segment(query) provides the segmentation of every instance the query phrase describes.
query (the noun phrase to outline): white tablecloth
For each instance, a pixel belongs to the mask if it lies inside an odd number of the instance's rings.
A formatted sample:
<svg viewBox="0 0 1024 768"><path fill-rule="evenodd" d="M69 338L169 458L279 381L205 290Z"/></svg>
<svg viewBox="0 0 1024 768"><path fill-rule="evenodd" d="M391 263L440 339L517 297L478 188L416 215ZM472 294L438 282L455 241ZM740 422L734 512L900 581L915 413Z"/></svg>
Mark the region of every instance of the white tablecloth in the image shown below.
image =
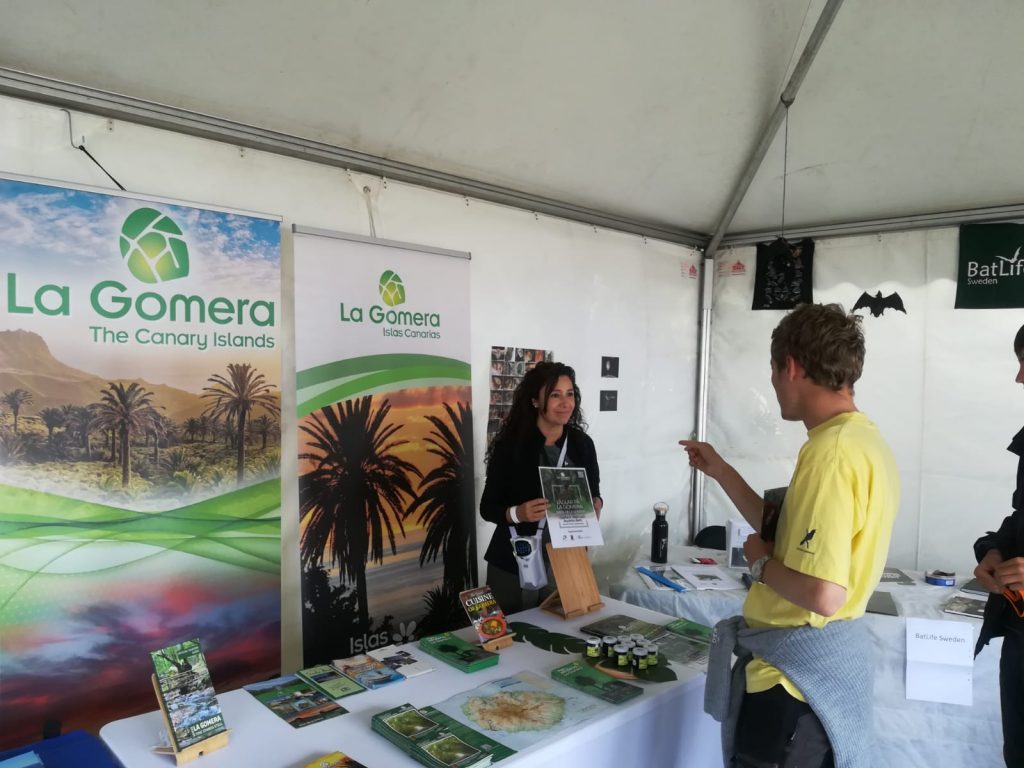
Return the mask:
<svg viewBox="0 0 1024 768"><path fill-rule="evenodd" d="M917 582L913 585L881 584L878 590L891 592L901 615L896 617L866 613L865 620L875 645L875 728L879 752L887 766L933 768L940 765L979 768L1003 765L998 673L1001 639L993 640L975 660L973 679L974 705L966 706L907 700L905 694L905 616L972 623L976 639L981 620L943 613L941 606L951 594L964 595L956 588L933 587L924 582L922 572L903 570ZM620 581L610 586L612 597L662 613L688 618L712 626L722 619L740 613L746 592L741 583L736 591L690 591L685 593L648 589L632 567ZM687 564L693 555L713 557L724 563L725 552L689 547L669 547L669 563ZM633 565L650 565L650 560L640 557Z"/></svg>
<svg viewBox="0 0 1024 768"><path fill-rule="evenodd" d="M528 643L517 643L501 652L499 665L469 675L420 653L437 668L431 673L340 700L349 714L295 730L242 689L217 695L231 733L228 747L201 757L197 768L291 768L301 766L319 756L339 749L370 768L396 768L419 765L369 728L372 714L406 702L425 707L490 680L528 669L546 677L552 669L576 657L539 650ZM571 732L540 743L499 763L503 766L551 766L560 764L612 768L631 766L714 768L722 766L718 724L703 712L704 674L673 664L680 680L667 683L644 683L645 693L601 718L589 721ZM167 768L174 765L173 757L152 754L150 747L157 743L163 726L157 711L109 723L101 729L100 736L126 768ZM531 623L552 631L579 636L578 626L618 612L656 623L666 623L670 618L607 598L605 609L568 622L538 608L515 615L511 620Z"/></svg>

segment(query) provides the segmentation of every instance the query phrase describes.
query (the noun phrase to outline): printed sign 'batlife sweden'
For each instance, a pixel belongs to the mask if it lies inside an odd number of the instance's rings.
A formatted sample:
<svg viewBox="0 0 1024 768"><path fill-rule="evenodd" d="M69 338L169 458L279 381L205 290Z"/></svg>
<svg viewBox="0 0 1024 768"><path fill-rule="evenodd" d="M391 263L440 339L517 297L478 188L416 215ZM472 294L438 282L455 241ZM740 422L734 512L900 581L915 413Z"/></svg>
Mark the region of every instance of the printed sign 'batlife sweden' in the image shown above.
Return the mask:
<svg viewBox="0 0 1024 768"><path fill-rule="evenodd" d="M970 224L959 227L959 259L955 308L964 309L1024 308L1024 224Z"/></svg>

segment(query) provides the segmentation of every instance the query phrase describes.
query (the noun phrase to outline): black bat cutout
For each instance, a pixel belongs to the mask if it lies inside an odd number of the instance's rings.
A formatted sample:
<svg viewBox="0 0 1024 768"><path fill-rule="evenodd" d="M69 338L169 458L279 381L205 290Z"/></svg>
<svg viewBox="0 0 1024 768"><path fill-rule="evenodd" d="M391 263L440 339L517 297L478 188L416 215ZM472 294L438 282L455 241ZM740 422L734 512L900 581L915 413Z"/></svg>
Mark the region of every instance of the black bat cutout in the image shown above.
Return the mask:
<svg viewBox="0 0 1024 768"><path fill-rule="evenodd" d="M899 294L895 292L887 296L883 297L880 291L876 291L876 295L872 296L866 292L863 292L853 307L853 311L862 308L867 308L873 317L878 317L882 315L885 309L892 309L900 311L906 314L906 310Z"/></svg>

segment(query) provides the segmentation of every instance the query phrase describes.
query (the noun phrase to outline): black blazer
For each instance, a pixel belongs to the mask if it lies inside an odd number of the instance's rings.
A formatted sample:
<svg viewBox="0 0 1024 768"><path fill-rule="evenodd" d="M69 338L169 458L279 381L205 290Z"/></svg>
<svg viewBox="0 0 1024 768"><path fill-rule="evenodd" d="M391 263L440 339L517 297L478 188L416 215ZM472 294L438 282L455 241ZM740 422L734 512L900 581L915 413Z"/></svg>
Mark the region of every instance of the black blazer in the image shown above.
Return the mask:
<svg viewBox="0 0 1024 768"><path fill-rule="evenodd" d="M542 496L538 466L550 465L544 451L544 436L535 426L519 443L508 438L494 444L492 453L487 465L486 480L480 504L480 512L483 519L497 525L485 554L485 561L510 573L519 572L511 549L509 527L506 516L508 508ZM566 451L566 466L585 467L591 494L595 499L600 497L599 470L594 442L587 434L577 428L567 427L557 444L560 449L564 441L568 440ZM516 527L520 535L533 535L537 528L537 523L522 523Z"/></svg>
<svg viewBox="0 0 1024 768"><path fill-rule="evenodd" d="M990 549L999 549L1004 560L1024 556L1024 428L1013 437L1008 450L1018 456L1017 482L1012 501L1013 513L1004 519L998 531L988 533L975 542L974 547L976 558L979 562ZM990 594L985 609L982 627L976 644L975 655L994 637L1003 636L1011 621L1020 629L1024 622L1013 610L1007 599L1001 594Z"/></svg>

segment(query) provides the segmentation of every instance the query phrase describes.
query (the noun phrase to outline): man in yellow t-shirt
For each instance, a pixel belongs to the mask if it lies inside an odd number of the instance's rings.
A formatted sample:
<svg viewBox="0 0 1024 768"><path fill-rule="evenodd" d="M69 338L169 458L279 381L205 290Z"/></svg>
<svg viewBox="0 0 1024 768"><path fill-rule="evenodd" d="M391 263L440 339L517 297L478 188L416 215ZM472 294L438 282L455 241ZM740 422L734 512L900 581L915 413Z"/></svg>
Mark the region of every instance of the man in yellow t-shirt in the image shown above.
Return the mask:
<svg viewBox="0 0 1024 768"><path fill-rule="evenodd" d="M745 543L745 554L755 581L744 605L744 618L751 627L823 627L830 621L859 619L883 571L899 499L899 479L894 457L874 424L855 408L852 389L862 372L865 349L859 318L834 305L801 305L781 321L771 336L771 377L783 419L803 422L808 431L783 502L774 543L755 533ZM801 691L781 671L755 656L746 668L746 689L737 725L735 748L736 766L832 766L832 754L827 735ZM756 532L761 530L764 501L709 444L683 440L691 465L717 481Z"/></svg>

